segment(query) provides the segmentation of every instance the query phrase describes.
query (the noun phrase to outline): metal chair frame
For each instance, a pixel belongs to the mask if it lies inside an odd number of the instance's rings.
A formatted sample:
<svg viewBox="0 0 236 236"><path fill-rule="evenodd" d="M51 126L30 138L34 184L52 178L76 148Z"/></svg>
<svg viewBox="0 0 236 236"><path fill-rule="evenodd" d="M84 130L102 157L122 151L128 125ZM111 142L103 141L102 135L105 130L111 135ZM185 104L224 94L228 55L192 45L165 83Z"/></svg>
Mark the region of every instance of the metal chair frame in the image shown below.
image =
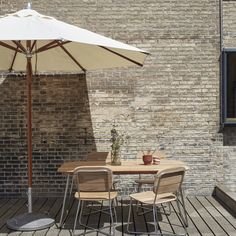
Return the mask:
<svg viewBox="0 0 236 236"><path fill-rule="evenodd" d="M73 231L73 235L75 235L76 225L77 227L77 222L82 226L91 230L84 232L77 235L84 235L93 232L98 232L109 236L111 235L115 235L115 226L117 222L117 218L115 206L114 205L116 197L115 198L111 198L112 183L112 172L110 169L103 167L98 167L90 168L84 167L80 167L73 173L78 176L81 173L87 173L85 174L94 173L103 173L107 175L108 181L109 183L109 174L110 176L111 186L107 188L107 191L103 191L108 194L108 199L105 199L107 200L95 198L97 199L83 199L79 196L81 191L79 183L77 185L79 198L78 196L78 203L75 220L74 223ZM110 218L111 222L109 226L105 226L100 228L94 228L83 223L81 219L83 215L84 202L99 201L97 200L103 201L107 201L109 205L108 208L104 209L96 210L94 211L92 210L91 214L99 212L105 213L110 215ZM113 228L112 229L112 232L110 234L101 230L109 227ZM105 211L108 210L108 212Z"/></svg>
<svg viewBox="0 0 236 236"><path fill-rule="evenodd" d="M72 205L74 203L69 201L66 205L66 199L70 199L72 195L74 184L74 178L68 175L67 178L66 183L66 187L64 195L63 202L60 219L58 226L60 228L62 228L64 222L68 214L68 210ZM99 152L93 151L87 155L87 160L90 161L101 161L105 160L109 153L110 152ZM115 186L116 182L113 182L113 187L115 190ZM63 218L64 214L65 210L66 210L66 214ZM70 183L70 190L69 187L69 181ZM118 204L118 201L116 201L116 204ZM71 177L71 181L70 179Z"/></svg>
<svg viewBox="0 0 236 236"><path fill-rule="evenodd" d="M130 200L128 217L127 228L128 233L135 234L142 234L146 233L150 235L166 235L161 233L158 229L158 219L157 214L158 210L157 206L160 203L156 203L156 201L158 194L158 188L160 184L160 181L164 178L166 174L178 172L183 172L181 181L179 184L179 188L172 194L175 194L176 198L177 199L170 200L169 203L172 201L176 201L180 217L182 221L185 234L181 234L181 235L187 235L187 232L186 227L188 227L188 223L185 205L182 188L181 188L184 176L185 170L185 168L173 168L163 171L161 171L156 175L155 180L153 191L155 194L155 196L153 200L153 203L147 204L148 205L152 206L152 214L154 223L154 227L155 231L153 232L145 232L131 231L129 228L131 221L130 222L131 217L132 205L133 198L130 195ZM183 210L184 212L184 216L183 216L180 205L182 205ZM170 233L167 234L170 235L180 235L180 234ZM143 203L139 201L138 203Z"/></svg>

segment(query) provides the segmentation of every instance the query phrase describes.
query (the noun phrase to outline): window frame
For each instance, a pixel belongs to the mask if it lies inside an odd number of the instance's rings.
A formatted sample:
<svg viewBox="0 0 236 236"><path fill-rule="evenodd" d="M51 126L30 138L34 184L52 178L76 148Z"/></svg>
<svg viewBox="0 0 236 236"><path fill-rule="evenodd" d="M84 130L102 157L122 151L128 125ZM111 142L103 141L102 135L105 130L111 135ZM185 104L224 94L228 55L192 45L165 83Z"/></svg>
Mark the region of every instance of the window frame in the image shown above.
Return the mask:
<svg viewBox="0 0 236 236"><path fill-rule="evenodd" d="M221 71L222 75L221 84L221 120L223 125L235 125L236 127L236 117L234 118L227 118L227 81L228 83L227 76L227 54L231 52L232 52L236 53L236 48L224 48L222 52L222 58L221 65L222 69Z"/></svg>

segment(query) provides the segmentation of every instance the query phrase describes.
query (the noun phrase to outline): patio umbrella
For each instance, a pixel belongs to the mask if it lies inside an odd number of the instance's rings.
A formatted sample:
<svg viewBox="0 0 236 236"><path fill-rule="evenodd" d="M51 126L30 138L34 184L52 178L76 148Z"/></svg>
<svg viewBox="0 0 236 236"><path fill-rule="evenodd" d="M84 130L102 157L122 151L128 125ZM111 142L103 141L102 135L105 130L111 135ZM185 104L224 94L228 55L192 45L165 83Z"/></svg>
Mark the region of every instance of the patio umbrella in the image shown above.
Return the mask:
<svg viewBox="0 0 236 236"><path fill-rule="evenodd" d="M8 221L9 228L24 230L32 230L41 229L50 226L53 222L45 220L41 220L41 216L31 224L27 222L32 220L33 218L37 219L37 216L33 215L32 210L32 110L32 101L31 88L33 69L35 67L35 73L48 71L53 72L85 72L89 70L119 67L127 67L137 65L141 67L148 53L135 47L119 42L103 36L75 26L59 21L52 17L43 15L31 9L30 3L26 9L0 17L0 53L1 57L0 64L0 71L13 72L26 72L27 82L27 123L28 169L28 213Z"/></svg>

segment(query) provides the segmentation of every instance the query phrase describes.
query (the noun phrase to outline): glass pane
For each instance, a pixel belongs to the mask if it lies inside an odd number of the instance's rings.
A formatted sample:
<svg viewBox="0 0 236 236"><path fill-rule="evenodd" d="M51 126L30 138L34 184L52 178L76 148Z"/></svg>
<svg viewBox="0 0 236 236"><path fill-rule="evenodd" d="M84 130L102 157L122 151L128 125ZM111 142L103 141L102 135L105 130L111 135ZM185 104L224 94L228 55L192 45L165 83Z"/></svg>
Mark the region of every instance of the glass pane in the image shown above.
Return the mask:
<svg viewBox="0 0 236 236"><path fill-rule="evenodd" d="M227 95L227 118L236 118L236 52L228 52L227 55Z"/></svg>

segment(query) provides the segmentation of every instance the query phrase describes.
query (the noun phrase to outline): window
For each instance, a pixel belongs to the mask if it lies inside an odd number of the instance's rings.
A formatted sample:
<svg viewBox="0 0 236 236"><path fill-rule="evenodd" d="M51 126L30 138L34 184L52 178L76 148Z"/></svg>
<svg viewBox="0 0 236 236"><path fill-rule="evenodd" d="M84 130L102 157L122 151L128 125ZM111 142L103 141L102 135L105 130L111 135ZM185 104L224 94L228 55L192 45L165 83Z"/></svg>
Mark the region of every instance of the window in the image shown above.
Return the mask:
<svg viewBox="0 0 236 236"><path fill-rule="evenodd" d="M236 126L236 48L232 48L234 49L224 49L223 54L223 65L222 63L223 68L222 93L222 120L224 124L235 124Z"/></svg>

